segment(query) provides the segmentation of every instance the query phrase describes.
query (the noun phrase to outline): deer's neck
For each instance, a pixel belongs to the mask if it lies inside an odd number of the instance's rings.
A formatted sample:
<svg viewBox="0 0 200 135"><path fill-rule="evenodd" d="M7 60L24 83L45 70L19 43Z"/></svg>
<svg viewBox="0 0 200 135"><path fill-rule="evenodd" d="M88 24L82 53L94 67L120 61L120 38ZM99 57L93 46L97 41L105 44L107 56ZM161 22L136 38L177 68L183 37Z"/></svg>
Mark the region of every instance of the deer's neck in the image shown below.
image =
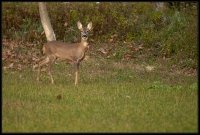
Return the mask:
<svg viewBox="0 0 200 135"><path fill-rule="evenodd" d="M88 42L83 40L81 40L80 46L84 48L87 48L88 46Z"/></svg>

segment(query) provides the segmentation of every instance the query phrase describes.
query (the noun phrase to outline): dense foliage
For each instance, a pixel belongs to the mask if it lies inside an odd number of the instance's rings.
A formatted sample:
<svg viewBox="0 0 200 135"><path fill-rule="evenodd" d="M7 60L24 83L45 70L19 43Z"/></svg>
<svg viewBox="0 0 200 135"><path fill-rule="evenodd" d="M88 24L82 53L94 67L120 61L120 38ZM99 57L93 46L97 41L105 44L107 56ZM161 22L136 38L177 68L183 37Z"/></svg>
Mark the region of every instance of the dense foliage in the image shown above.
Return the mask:
<svg viewBox="0 0 200 135"><path fill-rule="evenodd" d="M49 14L53 28L56 34L56 38L59 40L75 42L79 34L76 23L79 19L85 26L90 21L92 21L94 26L90 40L94 43L116 43L118 49L116 57L119 58L124 52L128 51L128 47L122 44L128 42L132 46L137 45L141 45L145 48L151 48L152 52L156 54L155 56L170 57L175 58L174 62L180 62L184 66L189 66L195 68L197 65L198 50L197 45L197 3L193 3L188 6L180 7L182 6L170 8L170 4L163 10L156 10L155 5L149 2L134 2L130 3L112 2L101 2L98 4L94 2L87 3L83 2L57 3L53 2L47 4ZM2 24L3 38L8 39L22 41L26 41L38 44L43 44L46 40L40 20L38 7L38 3L34 2L3 2L2 11L3 11Z"/></svg>

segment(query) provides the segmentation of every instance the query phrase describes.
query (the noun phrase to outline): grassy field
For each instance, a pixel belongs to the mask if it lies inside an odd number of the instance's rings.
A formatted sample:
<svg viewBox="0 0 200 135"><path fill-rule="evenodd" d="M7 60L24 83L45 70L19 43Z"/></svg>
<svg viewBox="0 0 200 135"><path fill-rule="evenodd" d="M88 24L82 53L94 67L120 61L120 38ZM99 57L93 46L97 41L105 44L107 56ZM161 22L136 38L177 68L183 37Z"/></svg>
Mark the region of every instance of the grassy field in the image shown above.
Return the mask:
<svg viewBox="0 0 200 135"><path fill-rule="evenodd" d="M197 76L188 76L174 72L176 71L171 72L166 65L158 64L154 64L156 70L150 71L145 70L144 66L138 65L131 62L115 62L110 60L92 59L83 62L80 69L80 81L78 87L73 86L74 76L72 66L61 62L53 66L55 85L50 84L50 78L46 72L42 72L41 81L36 83L36 72L31 69L20 71L3 70L2 79L2 94L3 99L2 108L2 131L5 132L197 132L198 128L197 113Z"/></svg>

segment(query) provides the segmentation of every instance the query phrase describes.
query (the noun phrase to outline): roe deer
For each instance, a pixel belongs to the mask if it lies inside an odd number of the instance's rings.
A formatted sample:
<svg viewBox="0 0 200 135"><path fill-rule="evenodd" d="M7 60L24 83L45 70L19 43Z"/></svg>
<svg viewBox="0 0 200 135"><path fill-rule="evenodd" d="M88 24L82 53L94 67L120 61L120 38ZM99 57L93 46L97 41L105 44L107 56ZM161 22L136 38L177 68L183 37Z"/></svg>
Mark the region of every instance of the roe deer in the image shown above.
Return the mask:
<svg viewBox="0 0 200 135"><path fill-rule="evenodd" d="M81 42L79 43L72 43L70 44L58 41L52 41L45 43L42 49L44 54L46 55L45 59L39 62L38 67L38 71L37 80L39 81L41 66L48 64L48 72L50 76L52 85L54 82L54 80L52 76L51 69L52 65L55 61L58 58L65 59L71 61L75 66L75 85L79 84L78 83L78 75L80 62L84 59L86 50L89 48L87 40L88 38L88 33L92 28L92 22L89 23L86 28L83 28L81 23L78 20L77 25L78 28L81 32Z"/></svg>

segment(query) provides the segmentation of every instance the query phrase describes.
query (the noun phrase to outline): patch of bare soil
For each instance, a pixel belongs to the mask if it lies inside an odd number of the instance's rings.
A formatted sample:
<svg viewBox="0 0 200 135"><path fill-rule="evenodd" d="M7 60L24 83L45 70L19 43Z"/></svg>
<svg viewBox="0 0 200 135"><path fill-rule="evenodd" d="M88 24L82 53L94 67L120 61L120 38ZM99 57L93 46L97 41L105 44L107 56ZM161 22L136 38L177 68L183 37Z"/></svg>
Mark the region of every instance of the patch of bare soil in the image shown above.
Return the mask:
<svg viewBox="0 0 200 135"><path fill-rule="evenodd" d="M164 64L160 63L155 63L151 65L147 64L139 64L133 63L129 61L129 62L125 63L127 62L114 62L113 65L115 68L122 69L127 68L140 72L158 72L166 74L180 75L193 76L197 76L197 69L189 68L182 68L182 70L179 66L178 68L176 65L169 66L171 67L166 67Z"/></svg>

